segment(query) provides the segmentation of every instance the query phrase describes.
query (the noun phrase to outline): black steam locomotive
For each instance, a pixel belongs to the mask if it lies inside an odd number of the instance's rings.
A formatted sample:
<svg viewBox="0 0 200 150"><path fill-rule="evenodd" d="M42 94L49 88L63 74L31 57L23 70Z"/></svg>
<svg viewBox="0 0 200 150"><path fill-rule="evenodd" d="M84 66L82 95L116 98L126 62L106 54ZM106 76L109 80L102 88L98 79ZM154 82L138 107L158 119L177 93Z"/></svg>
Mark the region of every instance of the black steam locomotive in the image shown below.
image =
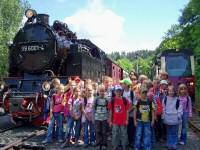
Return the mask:
<svg viewBox="0 0 200 150"><path fill-rule="evenodd" d="M54 22L52 28L49 24L49 16L45 14L36 14L36 12L32 10L28 10L26 14L29 18L23 28L19 30L14 39L13 43L10 48L9 69L9 76L14 76L18 77L20 76L24 76L24 73L33 74L42 74L46 70L51 70L55 75L64 76L79 76L82 78L90 78L96 80L102 76L104 72L104 61L105 53L101 50L98 47L88 40L81 40L77 39L76 34L69 30L67 24L56 21ZM32 14L29 16L27 15Z"/></svg>
<svg viewBox="0 0 200 150"><path fill-rule="evenodd" d="M3 111L11 113L14 118L26 119L32 120L36 118L42 120L41 116L45 102L45 98L43 97L43 93L46 89L42 88L43 83L50 80L55 77L59 77L62 82L67 82L68 77L74 76L78 76L83 79L88 78L92 79L95 81L101 81L102 76L106 74L117 80L121 79L123 75L123 69L107 58L104 52L89 40L77 38L75 33L69 30L67 24L58 21L54 21L53 26L49 26L49 16L46 14L37 14L35 10L28 9L25 14L28 19L24 26L17 33L9 50L9 77L4 79L7 89L3 86L1 86L1 92L5 91L0 98L0 111L5 110Z"/></svg>

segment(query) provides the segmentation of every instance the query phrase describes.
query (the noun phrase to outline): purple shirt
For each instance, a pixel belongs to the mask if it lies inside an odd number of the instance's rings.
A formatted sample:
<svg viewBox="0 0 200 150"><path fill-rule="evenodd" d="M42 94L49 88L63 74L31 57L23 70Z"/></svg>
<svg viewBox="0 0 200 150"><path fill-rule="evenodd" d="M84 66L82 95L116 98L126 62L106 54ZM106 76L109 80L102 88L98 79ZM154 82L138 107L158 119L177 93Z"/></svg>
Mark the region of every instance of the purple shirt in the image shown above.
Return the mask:
<svg viewBox="0 0 200 150"><path fill-rule="evenodd" d="M189 117L192 117L192 109L191 98L188 96L183 96L185 97L179 96L180 102L183 108L183 112L188 112L189 113Z"/></svg>
<svg viewBox="0 0 200 150"><path fill-rule="evenodd" d="M53 96L53 102L54 100L53 105L53 112L63 112L64 107L62 103L62 102L64 98L64 97L65 96L56 94L54 95Z"/></svg>

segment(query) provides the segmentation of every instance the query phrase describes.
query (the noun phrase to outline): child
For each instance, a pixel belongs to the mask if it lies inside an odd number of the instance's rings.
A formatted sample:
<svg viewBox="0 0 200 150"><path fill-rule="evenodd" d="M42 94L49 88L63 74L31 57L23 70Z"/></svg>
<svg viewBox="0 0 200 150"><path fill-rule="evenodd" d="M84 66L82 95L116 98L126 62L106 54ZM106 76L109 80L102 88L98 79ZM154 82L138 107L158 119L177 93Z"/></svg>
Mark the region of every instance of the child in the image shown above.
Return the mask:
<svg viewBox="0 0 200 150"><path fill-rule="evenodd" d="M156 92L153 98L156 106L155 119L156 120L155 123L155 132L156 140L162 142L166 140L166 129L165 124L163 124L162 116L163 110L163 108L162 103L167 94L168 86L168 82L165 80L161 80L160 83L159 91Z"/></svg>
<svg viewBox="0 0 200 150"><path fill-rule="evenodd" d="M112 88L112 84L113 82L112 78L108 76L104 76L103 80L103 84L105 88L105 98L106 96L109 101L110 101L112 96L113 96Z"/></svg>
<svg viewBox="0 0 200 150"><path fill-rule="evenodd" d="M95 127L94 120L94 102L93 89L91 84L89 84L88 86L87 84L86 91L86 99L85 97L83 104L84 102L83 113L85 118L84 123L84 148L88 148L89 144L94 145L95 145L95 129L94 125Z"/></svg>
<svg viewBox="0 0 200 150"><path fill-rule="evenodd" d="M120 85L116 85L115 88L115 97L109 102L108 109L110 110L109 121L110 126L112 126L112 140L113 150L116 150L119 145L121 140L122 149L125 150L126 150L127 140L127 128L129 115L129 111L131 107L131 105L129 101L126 98L122 97L122 92L123 90L121 86Z"/></svg>
<svg viewBox="0 0 200 150"><path fill-rule="evenodd" d="M143 138L144 146L144 150L150 150L152 149L151 144L151 126L155 125L154 124L154 112L155 108L154 103L147 98L147 94L148 90L146 87L141 87L140 92L140 99L138 100L134 110L134 123L136 128L135 145L135 150L140 150L141 146L141 141Z"/></svg>
<svg viewBox="0 0 200 150"><path fill-rule="evenodd" d="M100 85L98 89L99 96L95 99L95 106L94 104L95 112L95 121L96 137L96 143L97 147L99 145L102 150L106 150L107 148L107 126L108 116L108 112L107 107L108 101L105 97L105 87L102 85Z"/></svg>
<svg viewBox="0 0 200 150"><path fill-rule="evenodd" d="M181 135L179 144L184 145L186 144L187 140L187 131L188 123L188 119L192 117L192 108L191 99L188 94L187 88L185 84L180 84L178 90L178 97L179 95L178 99L180 99L180 104L182 105L183 109L182 124Z"/></svg>
<svg viewBox="0 0 200 150"><path fill-rule="evenodd" d="M51 121L48 127L47 136L45 140L44 139L43 143L48 143L52 142L52 134L55 122L56 122L57 127L58 131L58 140L61 144L63 141L63 112L64 106L63 102L64 96L64 86L65 85L61 84L58 86L57 93L52 96L52 100L50 112L50 117Z"/></svg>
<svg viewBox="0 0 200 150"><path fill-rule="evenodd" d="M180 101L175 95L175 91L174 86L170 85L168 88L168 94L165 98L163 102L163 116L164 124L166 124L167 134L167 144L168 150L176 150L177 145L178 141L178 134L179 124L181 123L182 111L182 105L178 104L180 103Z"/></svg>
<svg viewBox="0 0 200 150"><path fill-rule="evenodd" d="M66 92L64 102L65 100L65 111L66 109L65 115L67 123L66 127L65 138L66 141L63 143L61 147L64 148L64 147L68 147L70 143L70 142L71 137L73 141L74 140L76 139L72 138L74 136L74 132L73 128L74 120L71 113L70 112L70 106L72 102L72 98L74 101L74 89L76 88L76 84L75 81L71 80L70 80L67 86L68 86L68 91Z"/></svg>
<svg viewBox="0 0 200 150"><path fill-rule="evenodd" d="M72 118L72 128L74 128L75 134L75 144L78 144L78 141L80 136L81 124L82 108L82 101L80 97L80 89L77 87L76 86L73 90L73 94L72 98L70 98L68 103L70 107L70 114Z"/></svg>
<svg viewBox="0 0 200 150"><path fill-rule="evenodd" d="M44 120L46 121L45 124L47 122L49 113L50 111L50 107L53 94L55 94L57 89L60 84L60 79L56 78L55 78L51 81L51 85L49 86L51 86L48 94L44 109Z"/></svg>
<svg viewBox="0 0 200 150"><path fill-rule="evenodd" d="M127 100L131 101L130 102L132 106L135 102L134 97L134 93L130 87L132 85L132 81L130 79L126 78L121 81L123 88L123 98L124 96ZM135 130L133 118L133 109L134 108L130 109L129 116L129 122L127 128L128 139L128 143L129 147L133 147L134 141Z"/></svg>

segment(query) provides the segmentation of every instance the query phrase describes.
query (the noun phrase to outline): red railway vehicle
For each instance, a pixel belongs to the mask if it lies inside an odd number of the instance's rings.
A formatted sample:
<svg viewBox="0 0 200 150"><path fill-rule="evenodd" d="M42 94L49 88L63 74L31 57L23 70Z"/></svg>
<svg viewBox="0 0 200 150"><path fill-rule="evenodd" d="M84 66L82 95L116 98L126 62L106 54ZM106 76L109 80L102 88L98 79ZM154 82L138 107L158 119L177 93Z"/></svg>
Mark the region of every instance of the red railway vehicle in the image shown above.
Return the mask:
<svg viewBox="0 0 200 150"><path fill-rule="evenodd" d="M167 72L169 77L169 79L172 83L177 88L180 83L184 83L187 85L190 97L191 97L193 102L195 101L195 74L194 61L194 57L193 50L191 49L170 49L164 51L157 56L156 67L156 73L157 75L162 72Z"/></svg>

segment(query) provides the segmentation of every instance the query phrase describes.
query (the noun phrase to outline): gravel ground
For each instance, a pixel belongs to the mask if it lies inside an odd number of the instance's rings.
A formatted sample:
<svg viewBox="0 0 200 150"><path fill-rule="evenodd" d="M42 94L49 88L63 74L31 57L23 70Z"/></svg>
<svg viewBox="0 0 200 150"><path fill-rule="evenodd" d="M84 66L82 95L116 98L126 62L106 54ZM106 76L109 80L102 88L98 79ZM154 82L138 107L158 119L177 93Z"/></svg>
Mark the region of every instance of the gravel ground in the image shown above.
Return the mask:
<svg viewBox="0 0 200 150"><path fill-rule="evenodd" d="M182 146L183 145L178 145L178 150L200 150L200 138L196 135L198 134L194 133L190 128L189 130L188 139L188 143L186 145ZM48 144L45 146L47 150L99 150L99 148L90 147L86 149L81 146L76 147L74 146L73 145L67 148L61 148L60 145L62 144L54 142L56 143L50 144ZM165 145L165 143L157 143L154 148L153 150L166 150ZM108 141L109 146L108 149L108 150L112 150L110 141ZM128 148L130 149L126 149L129 150L133 150L133 148Z"/></svg>

